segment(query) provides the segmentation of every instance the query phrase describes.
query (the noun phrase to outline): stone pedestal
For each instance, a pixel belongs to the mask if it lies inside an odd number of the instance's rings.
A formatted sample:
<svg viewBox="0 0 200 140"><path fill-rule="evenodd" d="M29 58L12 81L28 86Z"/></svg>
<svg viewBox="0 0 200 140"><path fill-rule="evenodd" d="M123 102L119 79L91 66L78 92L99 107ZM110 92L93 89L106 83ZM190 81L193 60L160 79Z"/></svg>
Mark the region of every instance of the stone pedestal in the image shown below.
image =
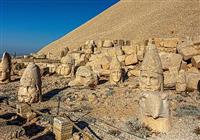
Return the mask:
<svg viewBox="0 0 200 140"><path fill-rule="evenodd" d="M57 117L55 118L54 119L53 128L53 132L55 135L56 140L66 140L72 138L72 133L73 125L70 121L69 119L61 117Z"/></svg>

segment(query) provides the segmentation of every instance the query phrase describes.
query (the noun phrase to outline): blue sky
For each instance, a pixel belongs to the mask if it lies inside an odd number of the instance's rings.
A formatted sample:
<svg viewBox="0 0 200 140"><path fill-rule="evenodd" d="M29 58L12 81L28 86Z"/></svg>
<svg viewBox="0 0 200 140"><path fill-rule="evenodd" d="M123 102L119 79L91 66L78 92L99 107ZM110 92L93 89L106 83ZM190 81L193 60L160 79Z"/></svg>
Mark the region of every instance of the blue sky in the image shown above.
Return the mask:
<svg viewBox="0 0 200 140"><path fill-rule="evenodd" d="M23 54L37 51L44 46L71 31L87 21L100 13L118 1L119 0L0 0L0 55L3 51L7 51L11 53Z"/></svg>

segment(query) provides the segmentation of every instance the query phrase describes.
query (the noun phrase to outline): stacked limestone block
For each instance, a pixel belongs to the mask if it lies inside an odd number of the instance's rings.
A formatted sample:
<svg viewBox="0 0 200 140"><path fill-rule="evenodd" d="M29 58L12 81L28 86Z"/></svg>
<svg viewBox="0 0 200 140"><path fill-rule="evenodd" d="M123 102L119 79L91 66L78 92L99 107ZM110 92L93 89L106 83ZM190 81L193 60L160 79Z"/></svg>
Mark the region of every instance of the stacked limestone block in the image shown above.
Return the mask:
<svg viewBox="0 0 200 140"><path fill-rule="evenodd" d="M112 62L113 57L117 57L121 65L121 68L125 70L125 71L129 77L139 77L140 73L140 67L143 60L148 40L137 42L130 40L116 40L107 39L103 40L89 40L81 46L75 51L69 49L68 53L74 60L75 73L80 66L90 66L93 72L97 74L100 77L109 77L110 73L110 66ZM180 38L153 38L152 40L158 50L162 65L164 76L164 88L176 89L179 93L186 90L193 90L197 89L197 85L200 79L200 46L200 36L197 36L193 38L188 37L184 39ZM52 71L56 71L54 67L51 67Z"/></svg>

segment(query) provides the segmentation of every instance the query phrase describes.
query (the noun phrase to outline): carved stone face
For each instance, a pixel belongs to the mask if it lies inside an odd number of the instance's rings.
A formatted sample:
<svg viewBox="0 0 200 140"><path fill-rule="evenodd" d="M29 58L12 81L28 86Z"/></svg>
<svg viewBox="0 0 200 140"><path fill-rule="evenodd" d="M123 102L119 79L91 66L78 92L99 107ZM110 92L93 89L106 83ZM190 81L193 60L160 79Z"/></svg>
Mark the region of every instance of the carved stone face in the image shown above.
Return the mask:
<svg viewBox="0 0 200 140"><path fill-rule="evenodd" d="M62 64L61 72L61 76L62 75L66 76L70 74L72 69L72 65L70 64Z"/></svg>
<svg viewBox="0 0 200 140"><path fill-rule="evenodd" d="M110 78L111 82L117 83L121 80L122 72L119 68L118 70L112 70L110 74L111 80Z"/></svg>
<svg viewBox="0 0 200 140"><path fill-rule="evenodd" d="M20 85L18 93L18 98L19 102L31 103L38 102L41 98L41 94L42 88L41 90L42 83L41 79L40 70L38 66L33 63L30 63L25 70L20 80Z"/></svg>
<svg viewBox="0 0 200 140"><path fill-rule="evenodd" d="M18 98L19 102L23 102L28 103L38 102L39 98L40 97L36 97L39 93L40 91L35 87L23 87L23 86L19 88L19 93L21 94L18 94Z"/></svg>
<svg viewBox="0 0 200 140"><path fill-rule="evenodd" d="M95 82L95 76L94 78L93 74L89 74L91 75L77 75L77 77L76 77L80 82L81 83L86 86L90 85L94 80Z"/></svg>
<svg viewBox="0 0 200 140"><path fill-rule="evenodd" d="M161 75L158 73L153 72L149 71L141 71L140 80L140 89L143 91L160 91L162 82L162 75Z"/></svg>
<svg viewBox="0 0 200 140"><path fill-rule="evenodd" d="M76 78L74 80L70 81L68 85L71 86L88 86L92 84L93 84L97 85L98 81L97 75L88 67L86 66L83 66L79 67L76 73Z"/></svg>

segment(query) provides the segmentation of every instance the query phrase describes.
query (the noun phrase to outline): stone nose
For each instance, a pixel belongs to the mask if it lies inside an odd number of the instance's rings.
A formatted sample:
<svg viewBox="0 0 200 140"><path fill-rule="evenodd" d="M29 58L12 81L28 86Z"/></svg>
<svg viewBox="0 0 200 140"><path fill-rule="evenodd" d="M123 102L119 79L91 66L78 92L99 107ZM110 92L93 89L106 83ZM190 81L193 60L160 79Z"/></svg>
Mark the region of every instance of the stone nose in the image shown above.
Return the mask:
<svg viewBox="0 0 200 140"><path fill-rule="evenodd" d="M148 86L152 83L150 83L150 79L151 78L147 77L147 84Z"/></svg>

